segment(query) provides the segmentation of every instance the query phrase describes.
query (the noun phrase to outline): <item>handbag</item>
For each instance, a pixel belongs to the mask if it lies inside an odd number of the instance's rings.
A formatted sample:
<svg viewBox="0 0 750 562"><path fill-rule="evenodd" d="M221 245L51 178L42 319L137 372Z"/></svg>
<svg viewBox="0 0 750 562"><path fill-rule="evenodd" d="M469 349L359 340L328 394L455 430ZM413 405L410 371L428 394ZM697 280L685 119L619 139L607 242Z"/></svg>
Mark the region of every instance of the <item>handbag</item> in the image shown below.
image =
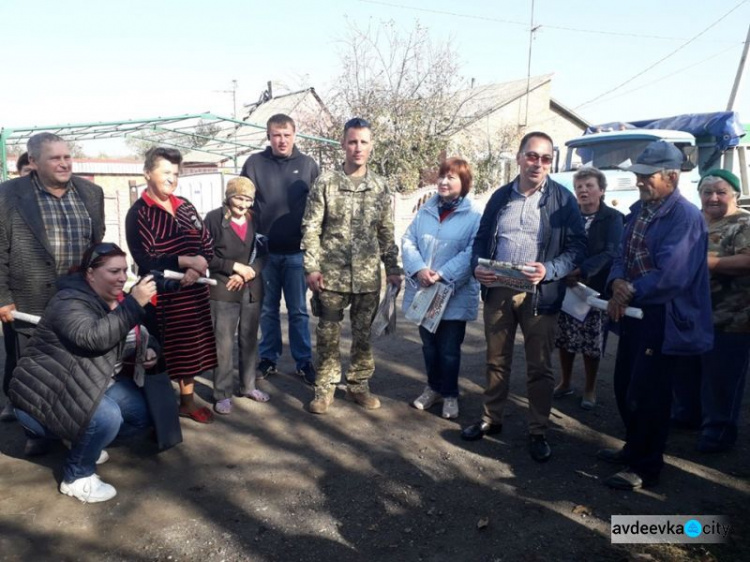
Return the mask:
<svg viewBox="0 0 750 562"><path fill-rule="evenodd" d="M166 450L182 442L183 438L178 413L178 406L170 379L166 372L154 374L147 374L144 379L143 389L151 418L153 422L158 447L160 451Z"/></svg>

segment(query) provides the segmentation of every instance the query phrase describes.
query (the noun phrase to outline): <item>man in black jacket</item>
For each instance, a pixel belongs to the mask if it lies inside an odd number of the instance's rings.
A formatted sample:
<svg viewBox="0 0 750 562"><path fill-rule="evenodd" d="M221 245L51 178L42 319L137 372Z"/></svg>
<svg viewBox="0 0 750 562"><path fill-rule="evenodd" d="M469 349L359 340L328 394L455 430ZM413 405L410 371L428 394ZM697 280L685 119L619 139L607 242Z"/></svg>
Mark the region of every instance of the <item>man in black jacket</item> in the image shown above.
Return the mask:
<svg viewBox="0 0 750 562"><path fill-rule="evenodd" d="M500 433L502 426L502 419L508 395L515 335L518 325L523 332L527 369L527 390L529 406L529 453L536 462L546 462L551 456L551 449L545 438L552 402L554 383L551 360L557 318L565 292L564 278L582 262L586 248L586 237L582 218L573 194L548 177L553 158L553 141L544 132L530 132L522 139L517 156L519 175L514 181L496 190L486 205L473 246L472 262L475 277L483 286L485 336L487 341L487 387L485 391L484 410L481 420L463 429L462 438L469 441L481 439L484 435ZM512 263L519 268L533 289L526 292L509 287L518 285L510 279L477 265L480 258Z"/></svg>
<svg viewBox="0 0 750 562"><path fill-rule="evenodd" d="M241 175L250 179L256 187L254 210L258 232L268 238L269 253L263 274L264 282L264 293L260 324L262 337L259 346L259 367L261 379L277 372L276 364L282 352L280 316L280 303L282 290L288 313L290 349L298 372L308 384L314 384L315 380L306 297L307 288L303 265L303 252L299 249L302 236L301 224L310 187L315 181L319 172L317 164L311 157L300 152L295 145L296 126L290 116L276 113L267 121L267 135L270 145L265 151L251 155L244 164Z"/></svg>
<svg viewBox="0 0 750 562"><path fill-rule="evenodd" d="M30 174L0 184L0 321L6 324L13 322L13 310L40 316L56 290L55 284L58 277L67 273L71 266L79 264L86 247L102 240L105 230L103 189L84 179L72 176L72 157L67 143L59 136L49 133L37 133L30 138L27 145L29 159L34 171ZM31 325L14 325L18 338L18 355L34 330ZM4 389L7 393L11 372L5 372Z"/></svg>

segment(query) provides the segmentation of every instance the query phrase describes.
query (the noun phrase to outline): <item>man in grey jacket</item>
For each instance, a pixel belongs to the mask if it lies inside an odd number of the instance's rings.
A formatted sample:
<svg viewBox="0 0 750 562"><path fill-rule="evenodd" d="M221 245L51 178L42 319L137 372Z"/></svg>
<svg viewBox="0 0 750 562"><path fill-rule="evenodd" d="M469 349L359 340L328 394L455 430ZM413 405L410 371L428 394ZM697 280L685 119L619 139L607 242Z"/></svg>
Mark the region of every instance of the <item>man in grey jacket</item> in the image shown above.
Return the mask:
<svg viewBox="0 0 750 562"><path fill-rule="evenodd" d="M0 184L0 321L6 324L13 322L13 310L40 316L56 290L55 284L58 277L67 273L70 267L79 263L87 247L102 240L104 233L104 198L102 189L89 181L72 176L72 159L70 149L64 139L51 133L37 133L29 139L27 146L32 173ZM20 324L13 324L18 337L18 355L22 352L25 344L30 337L34 326ZM5 372L4 389L9 385L11 372Z"/></svg>

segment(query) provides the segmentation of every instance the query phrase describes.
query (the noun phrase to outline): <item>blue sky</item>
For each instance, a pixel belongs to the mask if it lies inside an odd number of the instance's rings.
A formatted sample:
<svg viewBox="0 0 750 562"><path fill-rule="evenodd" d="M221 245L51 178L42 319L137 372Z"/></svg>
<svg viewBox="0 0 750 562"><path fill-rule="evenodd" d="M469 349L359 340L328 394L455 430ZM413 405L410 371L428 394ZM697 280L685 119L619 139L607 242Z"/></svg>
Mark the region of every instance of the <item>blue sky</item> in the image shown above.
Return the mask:
<svg viewBox="0 0 750 562"><path fill-rule="evenodd" d="M410 30L418 20L436 40L450 41L462 62L462 74L482 84L520 79L526 76L531 0L410 0L288 1L216 0L199 4L173 0L112 2L36 0L32 13L28 2L3 0L0 7L7 66L0 89L0 127L128 119L210 111L228 116L232 110L231 95L218 91L230 89L233 78L239 82L238 102L255 101L269 79L274 81L278 90L313 86L324 95L339 72L338 55L350 21L362 26L392 19L399 28ZM537 0L531 74L554 73L553 97L593 122L650 118L682 113L724 110L727 102L750 21L750 2L739 0L630 0L626 1ZM750 76L746 76L735 107L745 122L750 121ZM682 46L738 5L730 15L640 77L630 79ZM612 93L586 104L613 88Z"/></svg>

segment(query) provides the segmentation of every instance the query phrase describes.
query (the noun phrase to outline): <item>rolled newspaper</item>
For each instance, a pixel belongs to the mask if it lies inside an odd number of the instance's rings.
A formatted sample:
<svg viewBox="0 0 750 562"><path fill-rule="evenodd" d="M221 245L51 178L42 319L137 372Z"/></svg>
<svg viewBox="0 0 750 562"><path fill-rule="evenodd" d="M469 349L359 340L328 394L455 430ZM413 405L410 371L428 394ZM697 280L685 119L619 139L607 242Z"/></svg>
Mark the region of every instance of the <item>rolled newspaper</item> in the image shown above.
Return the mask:
<svg viewBox="0 0 750 562"><path fill-rule="evenodd" d="M163 274L165 279L181 280L184 278L184 274L182 273L169 270L164 270ZM214 286L218 284L216 280L204 277L199 277L196 281L196 283L210 285Z"/></svg>
<svg viewBox="0 0 750 562"><path fill-rule="evenodd" d="M20 312L16 310L12 310L11 314L15 320L26 322L34 325L38 324L41 319L41 316Z"/></svg>
<svg viewBox="0 0 750 562"><path fill-rule="evenodd" d="M594 308L605 311L607 311L608 301L594 297L589 297L586 299L587 305L588 304ZM625 316L637 319L643 319L644 315L642 309L634 307L625 307Z"/></svg>

